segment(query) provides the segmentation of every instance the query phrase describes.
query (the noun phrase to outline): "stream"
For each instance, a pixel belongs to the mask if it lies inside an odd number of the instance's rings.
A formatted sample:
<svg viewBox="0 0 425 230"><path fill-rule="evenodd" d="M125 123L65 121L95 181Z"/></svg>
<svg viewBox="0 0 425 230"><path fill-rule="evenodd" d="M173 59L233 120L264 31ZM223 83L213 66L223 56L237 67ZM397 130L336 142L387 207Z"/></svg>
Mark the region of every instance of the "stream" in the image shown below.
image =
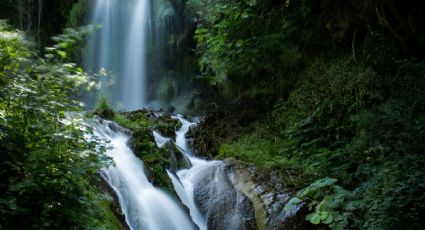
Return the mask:
<svg viewBox="0 0 425 230"><path fill-rule="evenodd" d="M152 131L158 147L174 146L178 149L179 159L184 159L186 167L174 169L164 169L164 173L168 174L175 191L174 196L154 186L149 180L148 171L141 159L136 156L129 146L130 133L113 122L104 120L92 125L96 136L109 142L111 147L107 152L116 165L103 169L101 174L116 194L127 225L132 230L188 230L192 229L211 230L299 229L292 226L290 218L294 217L298 210L285 211L284 206L290 198L277 177L245 165L235 159L217 160L208 161L197 157L186 137L191 127L196 126L196 122L181 115L175 115L170 118L180 121L181 126L173 136L165 136L157 131ZM93 106L100 98L105 97L117 111L133 111L145 108L156 110L163 108L171 108L170 112L177 111L184 111L186 105L192 101L190 89L178 85L185 85L185 81L174 77L174 71L160 65L166 61L165 52L167 46L178 47L178 43L168 42L177 40L175 32L181 30L177 22L181 19L171 0L92 0L88 23L101 26L88 38L83 67L92 72L106 73L109 77L101 80L97 91L85 96L85 101L88 106ZM156 61L158 69L152 69L152 60ZM182 58L175 55L172 60Z"/></svg>
<svg viewBox="0 0 425 230"><path fill-rule="evenodd" d="M115 163L115 167L110 167L103 170L102 174L113 189L118 197L121 208L125 215L125 219L130 229L135 230L141 229L158 230L172 229L183 230L195 229L188 215L177 205L175 201L164 192L159 189L154 187L147 177L146 172L142 160L136 157L128 145L129 137L125 131L115 123L110 121L104 121L95 128L95 133L98 137L109 141L111 148L107 151L107 155L111 157Z"/></svg>

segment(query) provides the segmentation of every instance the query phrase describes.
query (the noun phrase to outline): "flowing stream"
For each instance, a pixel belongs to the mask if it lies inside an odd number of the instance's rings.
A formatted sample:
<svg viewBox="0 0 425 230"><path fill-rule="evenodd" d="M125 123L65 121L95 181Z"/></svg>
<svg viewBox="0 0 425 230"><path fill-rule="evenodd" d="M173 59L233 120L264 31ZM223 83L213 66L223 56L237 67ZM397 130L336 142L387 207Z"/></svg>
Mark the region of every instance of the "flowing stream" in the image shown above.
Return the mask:
<svg viewBox="0 0 425 230"><path fill-rule="evenodd" d="M190 149L187 144L187 140L185 136L189 130L190 127L196 124L185 119L181 116L177 115L172 118L177 119L181 122L182 126L179 130L176 131L176 144L180 149L185 156L189 159L192 168L179 170L176 174L177 176L168 171L167 170L168 174L172 180L175 189L178 195L182 201L190 210L190 214L193 220L198 226L201 230L205 230L207 229L205 217L201 213L198 209L195 203L194 194L194 186L199 175L202 174L198 173L211 165L221 164L219 161L208 161L200 159L195 157Z"/></svg>
<svg viewBox="0 0 425 230"><path fill-rule="evenodd" d="M181 115L177 115L172 117L172 118L180 121L182 125L180 129L176 131L176 145L184 156L189 160L191 167L187 169L181 169L175 174L168 170L167 172L172 181L175 190L182 202L184 204L189 208L191 217L193 221L198 227L201 230L205 230L207 229L205 217L201 213L195 203L194 190L195 183L202 174L201 172L210 166L221 164L221 161L208 161L195 157L189 147L188 147L186 135L190 127L197 124L184 119ZM158 147L162 147L168 142L172 142L172 138L165 137L156 131L154 131L154 136Z"/></svg>
<svg viewBox="0 0 425 230"><path fill-rule="evenodd" d="M93 125L97 136L110 142L112 148L107 150L107 154L112 157L116 165L103 170L102 175L115 192L129 228L133 230L173 230L210 229L217 230L226 229L239 230L266 229L267 221L267 213L275 212L276 220L285 220L289 214L284 211L282 204L286 201L288 196L280 196L267 191L251 181L249 172L234 168L228 161L207 161L196 157L191 149L185 136L192 126L197 124L177 115L172 117L183 125L176 132L175 137L165 137L156 131L152 132L159 148L168 144L177 146L187 167L182 169L174 152L170 152L170 159L176 163L172 171L167 171L179 200L178 202L159 189L154 187L148 179L142 160L136 157L128 145L129 136L126 131L113 122L105 121ZM116 109L131 111L147 107L155 108L174 105L179 109L180 105L189 105L184 101L192 101L190 90L177 90L184 80L177 80L175 73L161 66L171 59L178 59L178 49L169 47L179 47L179 35L182 29L178 22L178 13L174 10L172 0L93 0L89 23L102 26L88 40L84 64L87 70L95 72L106 70L110 77L102 80L99 94L106 96ZM87 95L86 101L89 106L93 106L99 95ZM261 200L269 200L267 210ZM283 225L280 223L269 222L275 226ZM282 202L276 203L279 197L282 197ZM263 226L258 228L258 222Z"/></svg>
<svg viewBox="0 0 425 230"><path fill-rule="evenodd" d="M148 229L149 230L168 230L172 229L181 230L186 230L195 229L194 225L186 213L165 193L159 189L155 188L149 181L146 176L143 162L138 158L134 154L127 144L129 137L119 126L112 122L104 120L104 124L98 124L95 128L95 135L110 142L111 148L106 153L113 158L116 165L103 170L103 174L109 184L117 194L121 208L125 216L126 221L132 230Z"/></svg>

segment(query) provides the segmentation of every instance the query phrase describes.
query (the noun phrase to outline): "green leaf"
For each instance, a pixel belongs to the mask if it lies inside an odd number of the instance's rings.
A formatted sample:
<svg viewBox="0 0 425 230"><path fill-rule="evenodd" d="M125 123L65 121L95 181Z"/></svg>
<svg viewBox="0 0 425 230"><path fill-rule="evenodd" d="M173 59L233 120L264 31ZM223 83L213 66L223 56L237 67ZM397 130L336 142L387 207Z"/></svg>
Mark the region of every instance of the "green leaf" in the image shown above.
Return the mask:
<svg viewBox="0 0 425 230"><path fill-rule="evenodd" d="M327 218L322 221L324 224L328 224L332 223L334 219L333 216L334 215L328 215Z"/></svg>
<svg viewBox="0 0 425 230"><path fill-rule="evenodd" d="M323 178L325 179L321 179L314 182L311 186L312 187L316 188L320 188L328 186L333 184L337 182L337 179L333 178Z"/></svg>
<svg viewBox="0 0 425 230"><path fill-rule="evenodd" d="M327 207L334 209L338 208L343 205L344 199L344 195L342 194L337 194L335 195L326 197L325 199L325 203Z"/></svg>
<svg viewBox="0 0 425 230"><path fill-rule="evenodd" d="M324 220L328 218L329 214L329 213L325 211L321 211L320 213L319 211L320 220Z"/></svg>
<svg viewBox="0 0 425 230"><path fill-rule="evenodd" d="M312 213L314 214L310 214L306 216L306 219L310 221L311 223L316 225L319 224L320 224L321 219L319 214L317 213Z"/></svg>
<svg viewBox="0 0 425 230"><path fill-rule="evenodd" d="M56 52L60 57L65 59L67 56L66 52L58 50L56 50Z"/></svg>
<svg viewBox="0 0 425 230"><path fill-rule="evenodd" d="M328 226L333 230L344 230L346 225L346 223L342 221L335 221L337 222L333 222Z"/></svg>

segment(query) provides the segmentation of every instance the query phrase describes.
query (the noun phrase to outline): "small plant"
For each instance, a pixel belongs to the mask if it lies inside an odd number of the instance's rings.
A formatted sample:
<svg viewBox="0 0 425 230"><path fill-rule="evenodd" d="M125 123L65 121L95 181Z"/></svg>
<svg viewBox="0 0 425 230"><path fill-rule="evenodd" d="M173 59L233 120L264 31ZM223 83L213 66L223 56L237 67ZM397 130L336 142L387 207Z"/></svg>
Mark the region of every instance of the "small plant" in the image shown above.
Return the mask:
<svg viewBox="0 0 425 230"><path fill-rule="evenodd" d="M296 197L292 198L286 206L284 210L290 210L293 206L303 202L307 202L309 210L315 212L306 215L306 220L310 221L313 225L324 224L329 225L330 229L336 230L345 229L348 224L348 219L352 214L351 212L354 208L353 202L349 202L352 198L352 193L346 190L340 186L336 185L337 179L331 178L326 178L315 181L311 184L297 193Z"/></svg>
<svg viewBox="0 0 425 230"><path fill-rule="evenodd" d="M105 119L110 119L110 120L114 119L115 115L115 113L112 107L108 102L107 98L103 96L102 96L97 103L95 109L94 114L99 116Z"/></svg>

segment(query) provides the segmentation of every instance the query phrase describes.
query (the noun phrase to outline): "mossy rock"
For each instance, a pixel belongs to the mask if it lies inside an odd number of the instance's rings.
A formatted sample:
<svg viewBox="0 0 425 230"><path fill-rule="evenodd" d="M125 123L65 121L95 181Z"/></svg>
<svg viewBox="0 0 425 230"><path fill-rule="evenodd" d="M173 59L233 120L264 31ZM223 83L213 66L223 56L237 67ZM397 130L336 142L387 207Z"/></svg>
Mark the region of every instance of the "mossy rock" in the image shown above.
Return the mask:
<svg viewBox="0 0 425 230"><path fill-rule="evenodd" d="M119 114L115 114L114 119L117 123L131 131L132 135L129 144L136 156L143 160L149 179L154 185L160 187L173 195L176 195L171 181L165 169L168 169L174 172L184 167L188 167L188 162L173 143L170 143L161 148L158 147L155 141L152 130L156 130L165 136L174 137L175 135L175 131L181 127L181 123L177 120L173 119L170 114L162 111L153 111L145 109L130 112L126 112Z"/></svg>
<svg viewBox="0 0 425 230"><path fill-rule="evenodd" d="M175 135L175 131L179 129L181 127L181 123L177 120L172 118L170 113L162 113L154 120L155 124L155 128L162 134L168 137L174 137Z"/></svg>
<svg viewBox="0 0 425 230"><path fill-rule="evenodd" d="M142 159L147 170L148 176L151 182L156 186L163 188L169 192L174 193L173 186L171 180L168 176L166 169L170 168L172 164L172 161L168 151L164 148L159 148L156 144L152 131L156 127L160 127L159 116L155 112L145 109L141 110L124 113L121 115L129 121L124 122L126 126L132 133L132 137L130 141L130 145L136 155L137 156ZM169 124L164 122L160 122L164 124ZM169 128L170 125L166 127Z"/></svg>
<svg viewBox="0 0 425 230"><path fill-rule="evenodd" d="M107 179L101 179L104 177L100 177L100 178L93 181L94 184L98 190L104 198L99 202L99 206L98 208L102 210L102 221L104 224L105 229L118 230L128 230L130 229L125 220L125 216L122 212L119 203L118 197L115 192L110 186L106 180Z"/></svg>
<svg viewBox="0 0 425 230"><path fill-rule="evenodd" d="M105 220L104 221L111 230L126 230L130 228L126 225L124 214L121 211L121 210L114 202L106 200L102 202L102 207L105 211L104 216L105 216Z"/></svg>

